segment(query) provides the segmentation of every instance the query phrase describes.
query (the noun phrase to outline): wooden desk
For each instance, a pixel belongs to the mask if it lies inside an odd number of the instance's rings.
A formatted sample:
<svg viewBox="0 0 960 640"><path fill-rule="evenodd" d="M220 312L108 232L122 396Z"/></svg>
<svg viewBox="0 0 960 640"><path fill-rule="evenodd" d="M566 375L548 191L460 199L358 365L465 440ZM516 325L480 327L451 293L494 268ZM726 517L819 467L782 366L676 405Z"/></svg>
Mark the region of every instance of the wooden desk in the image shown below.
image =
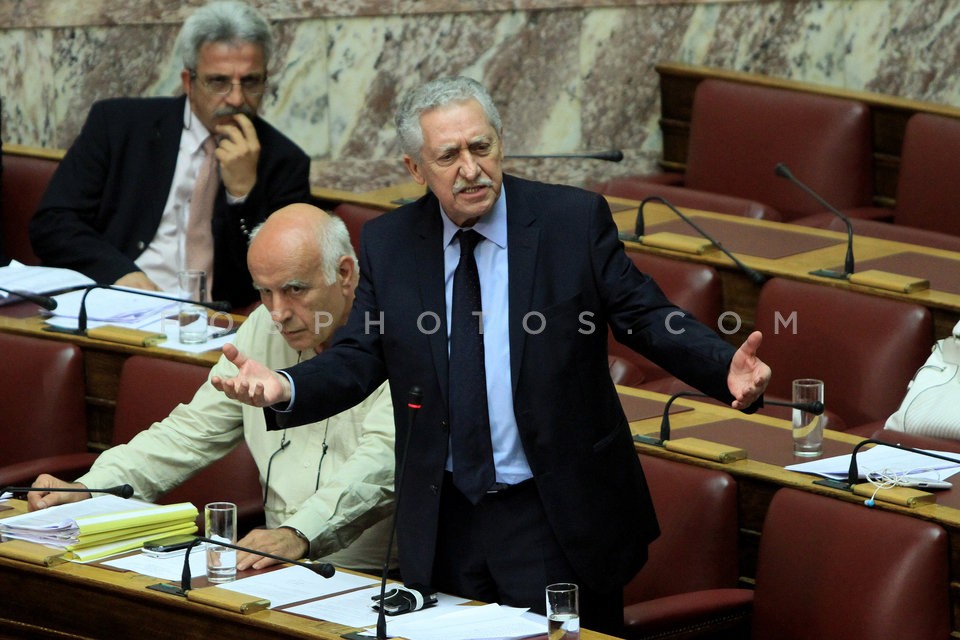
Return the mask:
<svg viewBox="0 0 960 640"><path fill-rule="evenodd" d="M28 640L44 638L84 638L125 639L140 638L180 640L219 638L232 640L259 639L306 639L339 640L341 635L356 630L341 625L274 610L268 610L242 615L146 588L159 579L91 564L64 563L53 567L44 567L0 557L0 638L22 638ZM584 640L614 640L610 636L582 629L581 636Z"/></svg>
<svg viewBox="0 0 960 640"><path fill-rule="evenodd" d="M789 487L863 505L864 498L849 492L814 484L816 476L785 470L783 466L807 460L793 457L792 450L791 425L786 421L759 415L747 415L722 406L681 398L673 404L694 409L670 415L671 438L690 436L746 449L749 458L729 463L714 462L669 451L661 447L637 443L636 448L642 454L725 471L734 477L738 486L738 508L740 524L739 545L741 580L745 585L752 585L756 574L756 559L765 516L774 493L781 488ZM944 527L948 533L950 553L950 599L953 623L952 637L960 638L960 486L949 490L935 492L936 503L909 508L877 500L875 508L935 522ZM846 433L826 430L824 444L825 456L850 454L860 438ZM660 416L631 422L631 429L634 434L659 436ZM668 398L664 395L620 386L621 395L663 402Z"/></svg>
<svg viewBox="0 0 960 640"><path fill-rule="evenodd" d="M36 307L29 303L19 303L0 307L0 331L39 338L71 342L80 347L84 355L85 394L87 406L88 444L91 450L98 451L108 448L112 440L113 413L115 408L121 368L127 357L136 354L170 359L210 367L219 359L220 351L212 351L194 354L158 347L138 347L62 333L44 331L44 320L35 314ZM242 323L242 317L236 316L234 321Z"/></svg>
<svg viewBox="0 0 960 640"><path fill-rule="evenodd" d="M835 243L829 246L778 258L757 257L743 252L733 252L743 263L767 276L782 277L916 303L928 307L933 315L935 334L938 338L947 336L960 318L960 294L931 288L908 294L852 284L848 281L810 275L813 270L841 266L846 252L847 235L843 233L778 222L765 221L694 210L683 210L696 221L721 221L755 233L761 239L764 233L777 234L788 232L800 240L814 238L832 239ZM729 336L738 346L754 326L755 310L760 287L754 283L720 251L710 251L699 255L653 247L636 242L626 241L627 250L647 252L678 259L708 264L717 268L721 276L725 311L732 311L742 319L743 324L739 331ZM908 253L946 260L960 268L960 253L862 236L854 236L854 251L858 271L868 261ZM648 233L656 231L656 225L677 221L677 216L662 204L650 203L644 207L644 227ZM614 218L621 232L633 233L637 214L635 209L614 211ZM609 199L612 204L631 202L621 199ZM723 244L726 238L719 236L718 240ZM696 234L691 228L687 233Z"/></svg>

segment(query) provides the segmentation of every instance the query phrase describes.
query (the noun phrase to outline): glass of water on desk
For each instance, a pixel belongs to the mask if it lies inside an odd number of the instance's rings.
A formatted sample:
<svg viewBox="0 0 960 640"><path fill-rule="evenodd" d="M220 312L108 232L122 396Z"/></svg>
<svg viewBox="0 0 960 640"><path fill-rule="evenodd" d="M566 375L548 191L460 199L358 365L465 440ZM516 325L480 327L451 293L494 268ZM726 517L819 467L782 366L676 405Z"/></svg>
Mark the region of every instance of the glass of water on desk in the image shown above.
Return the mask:
<svg viewBox="0 0 960 640"><path fill-rule="evenodd" d="M546 611L548 622L548 640L579 640L580 636L579 603L578 585L570 583L557 583L546 586Z"/></svg>
<svg viewBox="0 0 960 640"><path fill-rule="evenodd" d="M792 427L794 455L802 457L816 457L822 454L824 424L826 420L826 415L819 415L794 408L792 412ZM805 378L792 381L792 402L797 403L803 403L824 402L824 383L817 379Z"/></svg>
<svg viewBox="0 0 960 640"><path fill-rule="evenodd" d="M237 508L235 504L228 502L214 502L206 505L204 509L205 537L215 541L221 541L233 544L237 543ZM220 583L232 581L236 578L236 560L237 550L209 542L205 544L207 565L206 573L208 581L212 583Z"/></svg>
<svg viewBox="0 0 960 640"><path fill-rule="evenodd" d="M179 331L179 341L183 344L198 344L206 342L208 319L206 308L201 305L184 302L179 305L178 317ZM207 273L202 270L186 270L178 272L179 290L178 295L184 299L202 301L206 299L207 285Z"/></svg>

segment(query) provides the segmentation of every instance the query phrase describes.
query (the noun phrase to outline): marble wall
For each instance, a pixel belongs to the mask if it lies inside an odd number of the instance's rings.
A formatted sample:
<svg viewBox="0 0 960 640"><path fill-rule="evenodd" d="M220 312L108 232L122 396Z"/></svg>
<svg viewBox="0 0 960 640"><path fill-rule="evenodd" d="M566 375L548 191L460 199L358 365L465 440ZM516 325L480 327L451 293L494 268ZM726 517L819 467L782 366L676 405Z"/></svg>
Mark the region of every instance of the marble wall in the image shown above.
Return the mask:
<svg viewBox="0 0 960 640"><path fill-rule="evenodd" d="M658 79L653 66L662 60L701 64L960 106L960 78L954 72L960 28L960 0L675 1L663 0L262 0L253 2L274 22L279 44L262 113L314 157L314 182L335 188L365 190L405 179L394 137L391 116L399 95L423 81L444 74L464 73L485 82L501 108L507 154L566 152L618 148L627 156L622 163L560 160L510 161L507 168L533 178L574 183L617 175L655 170L660 147ZM1 131L4 142L65 149L77 134L92 100L118 95L168 95L178 92L179 69L170 52L181 20L200 3L157 0L0 0L0 94L3 98Z"/></svg>

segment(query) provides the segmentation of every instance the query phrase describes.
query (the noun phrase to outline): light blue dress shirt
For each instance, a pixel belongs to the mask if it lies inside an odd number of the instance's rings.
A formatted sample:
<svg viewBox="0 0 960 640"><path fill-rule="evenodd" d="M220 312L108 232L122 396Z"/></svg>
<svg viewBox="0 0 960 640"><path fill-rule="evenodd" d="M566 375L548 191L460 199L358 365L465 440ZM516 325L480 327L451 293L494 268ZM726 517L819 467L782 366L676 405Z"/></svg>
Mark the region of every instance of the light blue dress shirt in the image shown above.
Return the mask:
<svg viewBox="0 0 960 640"><path fill-rule="evenodd" d="M502 186L499 198L491 211L478 220L472 228L487 239L478 244L474 253L479 273L483 314L485 365L489 418L493 453L497 482L516 484L533 476L523 450L513 408L512 381L510 365L509 333L507 215L505 190ZM442 212L445 274L445 290L449 354L449 330L451 319L454 274L460 258L459 240L454 237L459 228ZM448 450L446 469L451 472L454 463Z"/></svg>

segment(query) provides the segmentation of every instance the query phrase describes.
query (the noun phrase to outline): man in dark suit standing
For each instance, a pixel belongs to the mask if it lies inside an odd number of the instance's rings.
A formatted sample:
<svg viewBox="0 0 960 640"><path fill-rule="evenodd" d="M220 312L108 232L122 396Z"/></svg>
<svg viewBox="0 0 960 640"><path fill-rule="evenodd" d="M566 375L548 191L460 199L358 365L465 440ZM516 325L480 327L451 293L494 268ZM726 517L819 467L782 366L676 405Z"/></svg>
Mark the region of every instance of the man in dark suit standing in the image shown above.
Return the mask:
<svg viewBox="0 0 960 640"><path fill-rule="evenodd" d="M473 80L460 77L437 80L418 89L403 101L396 119L406 166L417 183L429 185L429 193L417 201L366 223L361 241L361 280L351 317L331 347L309 363L277 373L225 347L240 371L236 378L212 381L229 396L266 408L268 425L292 426L339 410L361 399L385 378L390 378L396 415L398 461L406 460L398 496L398 540L401 571L406 584L425 584L456 595L544 611L544 587L551 582L576 582L581 588L581 616L586 627L615 634L622 629L622 587L645 562L648 544L659 532L649 494L606 361L607 324L618 338L693 385L741 410L758 401L770 377L770 368L755 356L762 336L756 332L736 351L709 329L685 315L681 325L667 325L676 310L652 280L636 270L624 251L605 199L588 191L503 176L500 116L486 90ZM414 385L422 390L422 409L408 428L407 393ZM464 314L475 319L465 330Z"/></svg>
<svg viewBox="0 0 960 640"><path fill-rule="evenodd" d="M181 79L185 96L177 98L120 98L94 103L81 132L59 166L30 225L32 248L45 265L73 268L101 283L124 285L153 290L176 291L178 271L187 268L204 268L212 282L212 296L243 307L255 298L245 258L249 232L270 213L292 203L309 201L309 159L301 149L257 115L266 85L272 37L267 20L246 4L231 1L211 3L197 10L185 22L177 42L183 65Z"/></svg>

